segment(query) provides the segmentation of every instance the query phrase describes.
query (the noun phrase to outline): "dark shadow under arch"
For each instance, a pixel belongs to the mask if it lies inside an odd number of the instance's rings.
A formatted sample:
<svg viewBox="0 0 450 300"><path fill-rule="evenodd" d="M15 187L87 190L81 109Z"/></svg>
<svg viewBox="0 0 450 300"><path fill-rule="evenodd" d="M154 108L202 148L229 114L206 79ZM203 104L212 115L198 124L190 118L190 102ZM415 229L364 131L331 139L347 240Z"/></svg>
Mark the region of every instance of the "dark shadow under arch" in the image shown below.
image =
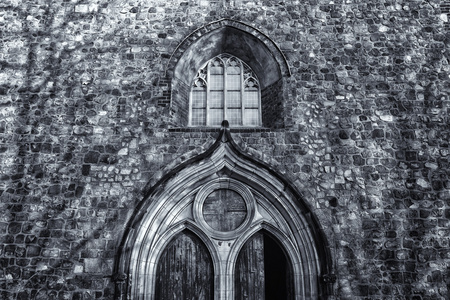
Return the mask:
<svg viewBox="0 0 450 300"><path fill-rule="evenodd" d="M291 261L282 245L268 232L264 230L260 230L249 238L240 250L236 263L235 282L235 300L254 299L269 299L290 300L294 299L294 291L293 270ZM248 269L255 269L250 271Z"/></svg>

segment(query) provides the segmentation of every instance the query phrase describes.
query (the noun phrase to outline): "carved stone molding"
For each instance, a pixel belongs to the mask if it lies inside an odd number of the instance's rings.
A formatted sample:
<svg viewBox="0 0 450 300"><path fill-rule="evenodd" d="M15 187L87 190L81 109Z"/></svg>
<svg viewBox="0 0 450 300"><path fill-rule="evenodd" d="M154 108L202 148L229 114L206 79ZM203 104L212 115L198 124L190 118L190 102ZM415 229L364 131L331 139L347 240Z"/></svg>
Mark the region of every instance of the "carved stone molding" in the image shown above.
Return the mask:
<svg viewBox="0 0 450 300"><path fill-rule="evenodd" d="M221 177L210 182L200 189L196 196L193 207L193 213L195 221L207 232L214 238L224 240L228 240L240 236L248 227L253 219L255 212L255 207L253 195L247 187L239 181L225 177ZM229 190L235 192L241 197L245 204L246 211L246 215L238 227L227 231L222 231L212 228L205 219L203 214L205 201L210 194L221 189Z"/></svg>
<svg viewBox="0 0 450 300"><path fill-rule="evenodd" d="M187 161L167 174L151 189L137 208L128 226L117 263L116 272L126 274L125 284L119 284L117 289L121 299L155 299L155 280L159 258L174 237L185 229L197 236L211 255L214 275L214 299L227 300L234 299L236 263L240 252L246 242L259 232L265 232L271 236L283 250L292 268L294 299L323 299L329 293L328 282L333 279L331 261L326 240L313 214L292 185L272 168L243 152L233 140L226 120L214 144L204 153ZM206 221L204 211L206 201L216 201L217 207L206 207L206 214L221 214L235 210L238 218L231 227L216 227L216 223ZM228 203L219 203L221 195L214 195L217 191L235 199Z"/></svg>

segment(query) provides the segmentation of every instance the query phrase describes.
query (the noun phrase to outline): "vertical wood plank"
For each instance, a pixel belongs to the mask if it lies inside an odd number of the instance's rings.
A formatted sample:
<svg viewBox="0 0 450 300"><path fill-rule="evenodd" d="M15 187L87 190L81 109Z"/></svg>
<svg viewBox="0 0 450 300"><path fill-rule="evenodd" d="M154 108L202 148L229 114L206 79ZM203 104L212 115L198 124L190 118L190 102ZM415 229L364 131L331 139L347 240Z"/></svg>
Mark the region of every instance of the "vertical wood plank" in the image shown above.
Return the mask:
<svg viewBox="0 0 450 300"><path fill-rule="evenodd" d="M240 300L244 300L255 299L264 300L265 296L264 289L265 289L264 250L264 241L263 234L257 233L248 241L246 243L238 256L235 273L235 299Z"/></svg>
<svg viewBox="0 0 450 300"><path fill-rule="evenodd" d="M179 300L184 299L189 300L193 299L204 300L213 300L214 290L214 277L211 257L205 245L195 235L188 231L183 231L174 238L168 245L159 259L157 270L155 297L159 300Z"/></svg>
<svg viewBox="0 0 450 300"><path fill-rule="evenodd" d="M294 287L293 282L292 267L284 252L278 243L263 232L259 232L246 242L241 250L236 263L235 278L235 300L242 300L255 299L262 300L266 299L289 300L294 299Z"/></svg>

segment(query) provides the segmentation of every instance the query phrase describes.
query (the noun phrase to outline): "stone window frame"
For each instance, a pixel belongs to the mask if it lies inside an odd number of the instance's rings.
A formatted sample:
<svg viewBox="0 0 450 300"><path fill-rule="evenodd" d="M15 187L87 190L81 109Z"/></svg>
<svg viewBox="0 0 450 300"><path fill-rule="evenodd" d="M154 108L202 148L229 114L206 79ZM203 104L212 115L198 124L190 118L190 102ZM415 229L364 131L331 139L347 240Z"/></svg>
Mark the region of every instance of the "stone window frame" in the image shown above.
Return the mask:
<svg viewBox="0 0 450 300"><path fill-rule="evenodd" d="M255 215L255 201L252 193L245 185L238 181L228 178L218 178L218 179L211 181L200 189L195 198L193 206L193 215L197 225L198 225L211 237L224 240L236 238L244 233L252 223ZM220 189L228 189L237 192L243 199L246 205L247 210L247 214L242 224L235 229L230 231L219 231L215 230L208 225L205 220L202 213L203 209L203 205L208 196L213 192Z"/></svg>
<svg viewBox="0 0 450 300"><path fill-rule="evenodd" d="M223 120L229 120L230 126L245 127L259 127L262 125L261 108L261 91L258 78L254 71L242 60L238 57L227 53L222 53L209 60L200 68L192 82L189 98L189 127L220 127ZM234 61L239 69L239 87L234 89L229 89L231 74L227 70ZM236 107L231 106L231 93L238 93L240 105ZM213 107L213 93L221 96L221 103L222 107L217 108ZM221 82L221 87L213 89L212 84L212 76L218 77ZM223 69L221 74L214 74L213 67L217 62ZM235 118L231 117L231 110L239 110L238 122L234 122ZM196 112L204 115L201 122L197 122L195 110ZM222 114L221 118L214 117L213 110L215 110ZM249 119L247 113L253 111L253 118ZM252 101L251 96L256 97L256 101Z"/></svg>
<svg viewBox="0 0 450 300"><path fill-rule="evenodd" d="M206 62L214 57L223 53L234 55L247 64L258 77L260 93L260 126L243 126L233 127L234 130L263 130L267 129L280 130L290 128L293 124L288 116L290 112L285 105L285 99L289 93L286 89L291 72L285 55L274 41L258 29L240 21L228 19L220 19L200 27L187 36L177 47L171 55L165 69L165 77L159 81L159 85L164 87L164 91L158 99L158 105L167 107L170 114L169 125L169 130L214 130L219 127L197 126L190 126L190 93L192 81L198 71Z"/></svg>

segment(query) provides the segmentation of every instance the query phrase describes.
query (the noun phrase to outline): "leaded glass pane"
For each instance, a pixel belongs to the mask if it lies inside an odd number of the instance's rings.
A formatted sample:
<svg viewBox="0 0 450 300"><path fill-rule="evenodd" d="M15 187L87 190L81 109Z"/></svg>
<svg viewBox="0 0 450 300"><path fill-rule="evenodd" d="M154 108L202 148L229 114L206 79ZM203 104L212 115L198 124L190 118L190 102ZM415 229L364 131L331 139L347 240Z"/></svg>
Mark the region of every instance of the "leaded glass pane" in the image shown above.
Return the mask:
<svg viewBox="0 0 450 300"><path fill-rule="evenodd" d="M211 67L210 70L210 74L215 75L222 75L224 74L223 69L223 67Z"/></svg>
<svg viewBox="0 0 450 300"><path fill-rule="evenodd" d="M227 67L227 74L230 75L239 75L241 72L241 70L239 66L236 66L232 67Z"/></svg>
<svg viewBox="0 0 450 300"><path fill-rule="evenodd" d="M230 108L241 108L241 92L239 91L228 91L226 95L227 101L227 107Z"/></svg>
<svg viewBox="0 0 450 300"><path fill-rule="evenodd" d="M259 100L258 91L248 91L246 90L243 95L244 107L249 108L258 108L259 106Z"/></svg>
<svg viewBox="0 0 450 300"><path fill-rule="evenodd" d="M210 92L210 96L209 103L211 108L223 108L224 103L223 98L224 97L223 92L212 91Z"/></svg>
<svg viewBox="0 0 450 300"><path fill-rule="evenodd" d="M221 125L222 121L224 120L223 109L210 109L209 112L209 125L213 126L217 126Z"/></svg>
<svg viewBox="0 0 450 300"><path fill-rule="evenodd" d="M242 118L241 109L228 109L227 112L227 118L231 126L232 125L242 125Z"/></svg>
<svg viewBox="0 0 450 300"><path fill-rule="evenodd" d="M224 76L222 75L210 75L210 83L209 85L211 90L222 90L224 89L224 85L223 80L224 82Z"/></svg>
<svg viewBox="0 0 450 300"><path fill-rule="evenodd" d="M241 88L241 76L239 75L227 75L227 90L240 90Z"/></svg>
<svg viewBox="0 0 450 300"><path fill-rule="evenodd" d="M206 91L193 91L192 94L192 108L206 108Z"/></svg>
<svg viewBox="0 0 450 300"><path fill-rule="evenodd" d="M191 125L196 126L206 125L206 109L194 109L193 107L192 112L191 121Z"/></svg>
<svg viewBox="0 0 450 300"><path fill-rule="evenodd" d="M257 109L245 109L244 112L244 120L243 125L249 125L254 126L259 125L259 110Z"/></svg>

